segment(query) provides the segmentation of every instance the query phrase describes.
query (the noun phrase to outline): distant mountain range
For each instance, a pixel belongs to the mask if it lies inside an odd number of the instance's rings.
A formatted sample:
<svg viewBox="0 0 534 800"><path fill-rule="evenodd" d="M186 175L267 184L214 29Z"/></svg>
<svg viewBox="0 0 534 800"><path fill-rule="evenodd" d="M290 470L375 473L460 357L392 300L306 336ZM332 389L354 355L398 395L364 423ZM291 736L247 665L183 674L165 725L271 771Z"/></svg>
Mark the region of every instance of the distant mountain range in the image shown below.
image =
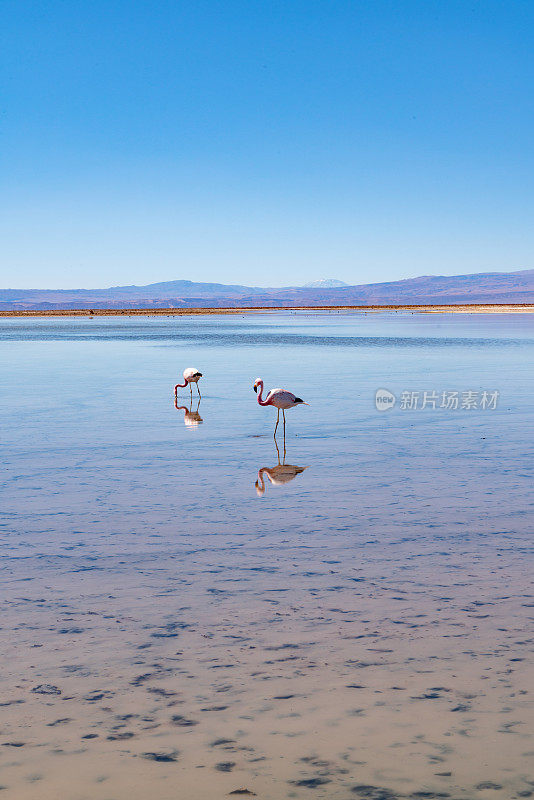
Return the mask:
<svg viewBox="0 0 534 800"><path fill-rule="evenodd" d="M507 273L483 273L454 276L425 276L399 281L350 286L334 279L326 279L314 282L303 287L269 288L194 282L182 280L156 283L145 286L127 286L98 289L61 290L57 289L37 290L0 289L0 310L107 309L152 308L237 307L326 306L346 305L408 305L482 303L534 303L534 269Z"/></svg>

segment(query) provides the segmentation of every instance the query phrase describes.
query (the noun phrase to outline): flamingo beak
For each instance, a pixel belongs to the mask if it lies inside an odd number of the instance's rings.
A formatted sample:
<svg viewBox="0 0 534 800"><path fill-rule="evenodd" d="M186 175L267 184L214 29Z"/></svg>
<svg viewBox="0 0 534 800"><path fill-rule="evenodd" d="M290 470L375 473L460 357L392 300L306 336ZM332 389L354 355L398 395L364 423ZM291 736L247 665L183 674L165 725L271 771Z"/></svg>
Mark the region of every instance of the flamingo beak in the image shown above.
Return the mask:
<svg viewBox="0 0 534 800"><path fill-rule="evenodd" d="M257 392L257 386L258 385L254 384L253 389L256 394Z"/></svg>

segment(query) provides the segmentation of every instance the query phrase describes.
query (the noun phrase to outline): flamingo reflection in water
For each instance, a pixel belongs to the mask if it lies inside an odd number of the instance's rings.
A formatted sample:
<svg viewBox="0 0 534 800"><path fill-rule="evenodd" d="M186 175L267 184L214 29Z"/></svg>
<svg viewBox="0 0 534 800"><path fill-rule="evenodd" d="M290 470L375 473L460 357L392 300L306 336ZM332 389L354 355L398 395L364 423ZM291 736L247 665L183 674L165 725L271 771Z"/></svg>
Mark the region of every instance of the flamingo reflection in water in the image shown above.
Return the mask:
<svg viewBox="0 0 534 800"><path fill-rule="evenodd" d="M192 407L192 401L189 407L185 406L179 406L177 398L175 395L174 405L175 409L184 411L184 424L188 427L196 427L202 423L203 419L200 415L198 410L200 405L201 400L199 398L196 409L194 411Z"/></svg>
<svg viewBox="0 0 534 800"><path fill-rule="evenodd" d="M281 463L280 458L280 453L276 438L274 440L278 458L278 464L273 467L263 467L258 470L258 478L255 483L256 492L259 497L263 496L266 490L265 475L273 486L281 486L290 482L298 475L308 468L290 464L286 464L286 453L285 438L284 436L283 459Z"/></svg>

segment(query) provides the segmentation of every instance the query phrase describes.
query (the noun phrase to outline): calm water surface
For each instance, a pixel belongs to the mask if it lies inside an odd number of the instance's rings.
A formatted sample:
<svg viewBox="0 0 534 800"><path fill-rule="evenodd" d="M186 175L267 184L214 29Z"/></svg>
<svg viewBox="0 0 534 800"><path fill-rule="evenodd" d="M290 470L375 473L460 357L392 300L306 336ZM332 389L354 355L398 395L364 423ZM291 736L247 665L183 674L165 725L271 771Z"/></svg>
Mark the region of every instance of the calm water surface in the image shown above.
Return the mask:
<svg viewBox="0 0 534 800"><path fill-rule="evenodd" d="M534 796L532 467L534 315L464 315L268 313L244 317L0 320L0 406L4 476L0 534L2 581L0 708L0 784L3 798L16 800L179 800L232 797L403 800L407 798L507 799ZM256 377L291 390L311 404L288 412L286 446L272 437L276 412L258 406L251 387ZM436 392L437 408L376 412L374 396L379 387L394 392ZM500 392L497 408L440 409L442 392ZM175 409L172 388L187 365L203 371L201 405L182 389Z"/></svg>

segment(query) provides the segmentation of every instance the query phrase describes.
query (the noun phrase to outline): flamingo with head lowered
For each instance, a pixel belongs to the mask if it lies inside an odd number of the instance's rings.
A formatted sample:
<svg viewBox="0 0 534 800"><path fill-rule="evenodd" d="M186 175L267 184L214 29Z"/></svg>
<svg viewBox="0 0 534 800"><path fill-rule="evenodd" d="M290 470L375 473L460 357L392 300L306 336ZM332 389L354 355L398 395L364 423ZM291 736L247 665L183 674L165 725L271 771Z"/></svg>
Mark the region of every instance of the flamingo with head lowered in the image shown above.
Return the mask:
<svg viewBox="0 0 534 800"><path fill-rule="evenodd" d="M285 437L285 410L293 408L301 404L308 405L302 399L297 397L292 393L286 390L279 388L271 389L265 398L262 397L264 383L262 379L257 379L254 384L253 389L258 395L257 399L260 406L272 406L276 407L278 411L274 434L276 436L277 426L278 428L280 409L283 413L284 433Z"/></svg>
<svg viewBox="0 0 534 800"><path fill-rule="evenodd" d="M184 388L189 385L191 396L192 399L192 385L194 382L197 386L198 396L201 397L200 391L198 385L198 380L202 377L202 373L195 368L189 367L191 368L187 368L183 371L184 383L182 384L179 383L175 385L175 396L176 396L178 388Z"/></svg>

